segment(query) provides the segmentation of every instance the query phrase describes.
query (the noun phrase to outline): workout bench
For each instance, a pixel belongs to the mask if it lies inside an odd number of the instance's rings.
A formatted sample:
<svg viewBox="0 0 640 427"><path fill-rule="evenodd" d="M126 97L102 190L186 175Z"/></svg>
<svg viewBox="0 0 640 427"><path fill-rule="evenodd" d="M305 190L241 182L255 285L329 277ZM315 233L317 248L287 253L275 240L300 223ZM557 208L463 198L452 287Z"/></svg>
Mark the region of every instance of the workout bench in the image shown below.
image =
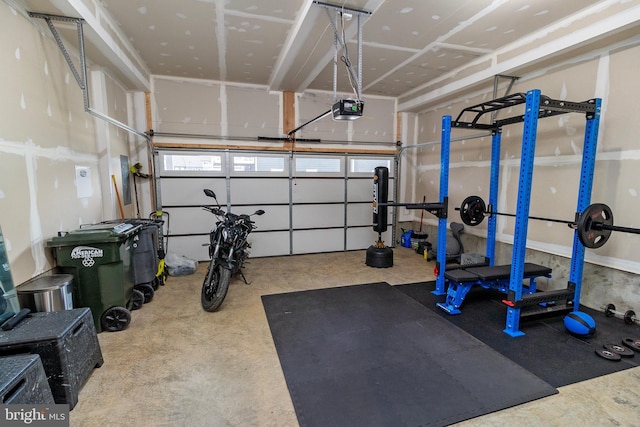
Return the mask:
<svg viewBox="0 0 640 427"><path fill-rule="evenodd" d="M471 288L476 285L481 286L486 289L494 289L508 295L511 269L511 265L501 265L497 266L485 266L465 268L464 266L455 270L445 271L444 276L448 281L447 295L444 303L437 303L437 306L445 311L449 314L461 314L460 307ZM528 286L523 288L523 294L534 294L536 291L536 279L539 277L551 277L551 268L531 263L524 263L524 280L528 280Z"/></svg>

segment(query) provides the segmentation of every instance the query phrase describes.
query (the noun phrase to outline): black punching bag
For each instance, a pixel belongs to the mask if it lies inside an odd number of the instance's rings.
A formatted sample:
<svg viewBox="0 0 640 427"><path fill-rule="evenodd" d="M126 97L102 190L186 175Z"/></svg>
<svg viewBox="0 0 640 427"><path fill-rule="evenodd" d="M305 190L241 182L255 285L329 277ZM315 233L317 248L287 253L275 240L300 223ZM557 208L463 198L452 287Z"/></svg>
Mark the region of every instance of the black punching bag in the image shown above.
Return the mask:
<svg viewBox="0 0 640 427"><path fill-rule="evenodd" d="M376 167L374 171L373 184L373 230L379 233L387 231L387 215L388 209L386 205L381 207L379 204L386 204L388 201L388 189L389 171L387 167Z"/></svg>
<svg viewBox="0 0 640 427"><path fill-rule="evenodd" d="M390 247L386 247L381 240L381 233L387 231L387 217L388 207L385 205L388 201L388 186L389 172L387 167L376 167L374 171L373 184L373 227L374 231L378 232L378 240L375 245L371 245L366 252L366 265L379 268L393 267L393 251ZM380 204L385 204L384 206L380 206Z"/></svg>

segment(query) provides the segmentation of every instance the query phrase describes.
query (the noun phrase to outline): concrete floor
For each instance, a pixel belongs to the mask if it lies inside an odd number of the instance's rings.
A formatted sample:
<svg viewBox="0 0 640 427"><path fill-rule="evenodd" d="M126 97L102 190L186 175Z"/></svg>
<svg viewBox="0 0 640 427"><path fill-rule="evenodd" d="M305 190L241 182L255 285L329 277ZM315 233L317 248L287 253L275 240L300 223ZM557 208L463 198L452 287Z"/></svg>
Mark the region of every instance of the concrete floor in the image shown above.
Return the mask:
<svg viewBox="0 0 640 427"><path fill-rule="evenodd" d="M409 249L396 248L393 268L379 269L366 267L364 251L254 259L244 271L252 285L246 287L239 278L232 282L228 295L220 311L213 313L204 312L200 305L200 289L205 267L202 263L194 275L169 278L166 285L158 290L152 302L132 314L132 322L127 330L114 333L100 333L99 339L105 362L101 368L94 370L79 395L79 402L70 415L71 426L298 426L297 420L262 306L260 295L381 281L396 284L433 280L433 266ZM525 425L530 426L640 426L640 367L561 388L559 394L458 424L464 426Z"/></svg>

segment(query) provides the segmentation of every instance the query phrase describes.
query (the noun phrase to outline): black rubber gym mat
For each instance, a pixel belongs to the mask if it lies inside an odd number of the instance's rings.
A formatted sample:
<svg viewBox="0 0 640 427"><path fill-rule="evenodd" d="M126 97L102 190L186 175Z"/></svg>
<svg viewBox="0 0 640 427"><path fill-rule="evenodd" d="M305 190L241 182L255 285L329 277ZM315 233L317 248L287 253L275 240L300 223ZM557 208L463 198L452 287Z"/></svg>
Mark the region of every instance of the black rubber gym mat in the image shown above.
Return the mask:
<svg viewBox="0 0 640 427"><path fill-rule="evenodd" d="M557 393L556 389L387 283L368 284L263 296L262 301L300 426L430 426L447 425Z"/></svg>
<svg viewBox="0 0 640 427"><path fill-rule="evenodd" d="M434 312L440 317L462 329L555 387L559 387L619 371L640 365L640 353L636 353L633 358L623 358L619 361L611 361L597 356L594 350L603 348L603 344L621 344L624 338L640 339L640 325L628 325L619 319L605 317L604 313L584 307L580 309L593 317L596 322L596 333L590 338L579 338L567 332L563 322L564 314L542 319L521 321L520 329L526 335L514 338L504 333L506 314L506 306L500 302L505 294L474 287L469 293L460 309L462 313L458 315L450 315L436 307L436 303L445 300L444 296L438 297L431 293L435 288L435 282L420 283L394 286L399 290L410 296Z"/></svg>

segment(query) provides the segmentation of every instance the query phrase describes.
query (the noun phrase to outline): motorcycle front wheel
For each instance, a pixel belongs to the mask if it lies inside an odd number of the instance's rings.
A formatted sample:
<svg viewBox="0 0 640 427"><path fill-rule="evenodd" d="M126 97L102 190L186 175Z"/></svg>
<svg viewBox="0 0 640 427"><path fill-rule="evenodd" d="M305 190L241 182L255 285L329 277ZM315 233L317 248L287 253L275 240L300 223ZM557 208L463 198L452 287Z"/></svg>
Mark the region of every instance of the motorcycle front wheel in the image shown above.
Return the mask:
<svg viewBox="0 0 640 427"><path fill-rule="evenodd" d="M204 310L211 312L216 311L221 305L227 293L231 277L231 271L219 265L214 265L213 267L210 265L207 270L203 284L201 295L201 303ZM214 270L210 271L211 267Z"/></svg>

